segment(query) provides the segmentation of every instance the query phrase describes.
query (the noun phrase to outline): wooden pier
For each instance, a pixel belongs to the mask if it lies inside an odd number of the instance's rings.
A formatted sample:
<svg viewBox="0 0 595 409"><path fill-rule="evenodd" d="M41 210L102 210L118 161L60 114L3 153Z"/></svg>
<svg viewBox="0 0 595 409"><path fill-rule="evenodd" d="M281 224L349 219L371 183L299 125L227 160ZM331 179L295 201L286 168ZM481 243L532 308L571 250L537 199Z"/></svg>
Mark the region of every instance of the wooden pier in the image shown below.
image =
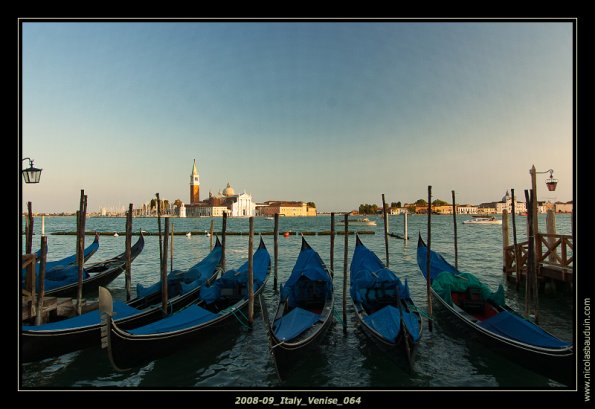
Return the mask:
<svg viewBox="0 0 595 409"><path fill-rule="evenodd" d="M573 237L569 235L538 233L536 237L537 244L536 249L537 276L540 281L547 279L573 284L574 251ZM528 251L528 241L517 243L517 248L519 256L519 271L520 277L517 277L517 270L515 260L515 246L511 245L504 248L504 262L503 271L509 281L522 281L526 278Z"/></svg>

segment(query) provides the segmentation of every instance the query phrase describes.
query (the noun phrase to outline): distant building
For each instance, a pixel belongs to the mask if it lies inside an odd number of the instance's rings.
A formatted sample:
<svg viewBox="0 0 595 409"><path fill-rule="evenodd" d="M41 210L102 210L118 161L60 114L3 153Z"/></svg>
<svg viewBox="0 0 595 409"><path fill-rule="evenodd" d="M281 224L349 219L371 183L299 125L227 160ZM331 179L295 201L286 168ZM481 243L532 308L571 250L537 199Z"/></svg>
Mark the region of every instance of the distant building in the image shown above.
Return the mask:
<svg viewBox="0 0 595 409"><path fill-rule="evenodd" d="M485 214L494 214L492 213L502 214L505 208L509 214L512 212L512 199L508 191L506 191L505 196L503 196L502 200L498 202L483 203L479 205L478 213ZM515 200L515 214L525 213L527 210L526 203L521 201ZM493 211L490 209L494 209Z"/></svg>
<svg viewBox="0 0 595 409"><path fill-rule="evenodd" d="M457 205L457 214L477 214L478 212L478 207L474 205L466 204L462 204L464 205Z"/></svg>
<svg viewBox="0 0 595 409"><path fill-rule="evenodd" d="M178 212L178 217L182 218L186 218L186 208L184 204L185 203L181 203Z"/></svg>
<svg viewBox="0 0 595 409"><path fill-rule="evenodd" d="M557 213L572 213L573 211L573 201L570 201L565 203L561 202L556 202L554 205L554 211Z"/></svg>
<svg viewBox="0 0 595 409"><path fill-rule="evenodd" d="M267 201L257 206L259 215L264 216L272 216L277 213L283 216L287 216L291 217L298 216L316 216L316 208L309 206L306 202L296 201Z"/></svg>
<svg viewBox="0 0 595 409"><path fill-rule="evenodd" d="M196 165L196 161L194 158L193 168L192 172L190 176L190 204L196 204L200 202L200 187L199 176Z"/></svg>

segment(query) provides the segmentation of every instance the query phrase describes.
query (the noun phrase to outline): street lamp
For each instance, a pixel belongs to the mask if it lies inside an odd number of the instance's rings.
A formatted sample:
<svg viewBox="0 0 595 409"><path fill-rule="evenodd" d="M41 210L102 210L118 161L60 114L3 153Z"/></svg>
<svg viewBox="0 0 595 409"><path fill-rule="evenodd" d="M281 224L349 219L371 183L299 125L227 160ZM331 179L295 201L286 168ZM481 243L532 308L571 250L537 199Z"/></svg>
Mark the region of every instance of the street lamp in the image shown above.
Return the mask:
<svg viewBox="0 0 595 409"><path fill-rule="evenodd" d="M532 212L533 216L533 229L535 236L538 232L537 204L537 201L536 174L542 174L549 173L550 177L545 181L549 191L555 191L557 184L558 180L553 178L553 168L543 172L536 171L534 164L530 170L532 184L533 196Z"/></svg>
<svg viewBox="0 0 595 409"><path fill-rule="evenodd" d="M29 168L25 169L22 170L22 174L26 183L39 183L42 170L42 169L35 168L33 165L33 160L27 157L27 158L22 159L22 161L27 160L29 160Z"/></svg>

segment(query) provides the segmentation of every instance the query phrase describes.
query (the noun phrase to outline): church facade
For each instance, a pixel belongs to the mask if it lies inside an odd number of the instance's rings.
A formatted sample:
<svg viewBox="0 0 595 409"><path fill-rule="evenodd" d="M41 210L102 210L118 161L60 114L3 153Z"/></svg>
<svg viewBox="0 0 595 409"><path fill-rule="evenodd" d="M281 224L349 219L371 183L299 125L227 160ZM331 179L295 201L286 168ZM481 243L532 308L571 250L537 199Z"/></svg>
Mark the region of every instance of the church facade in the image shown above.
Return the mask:
<svg viewBox="0 0 595 409"><path fill-rule="evenodd" d="M186 217L220 217L225 213L231 217L246 217L255 216L256 205L251 195L245 192L236 194L228 181L226 188L214 195L209 192L209 197L200 202L200 183L198 171L196 165L196 161L194 161L192 172L190 176L190 203L185 205L185 209Z"/></svg>

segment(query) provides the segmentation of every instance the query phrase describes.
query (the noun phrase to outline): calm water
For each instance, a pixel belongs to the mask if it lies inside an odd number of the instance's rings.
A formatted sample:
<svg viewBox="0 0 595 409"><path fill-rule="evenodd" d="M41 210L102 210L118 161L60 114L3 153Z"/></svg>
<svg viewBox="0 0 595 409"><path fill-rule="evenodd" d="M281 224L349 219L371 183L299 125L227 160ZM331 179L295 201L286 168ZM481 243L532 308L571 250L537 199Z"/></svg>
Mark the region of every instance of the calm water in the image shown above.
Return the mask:
<svg viewBox="0 0 595 409"><path fill-rule="evenodd" d="M483 388L513 387L528 388L559 387L563 385L523 368L473 341L463 339L438 316L431 334L424 319L424 332L417 351L414 373L410 375L380 352L359 330L349 300L347 312L347 335L343 334L341 316L344 238L337 235L335 245L335 285L337 318L320 345L306 361L299 363L292 377L282 383L278 380L270 355L265 327L258 311L252 330L238 329L219 336L210 343L204 343L179 351L130 372L118 373L111 368L105 352L97 347L21 366L22 387L35 388L155 387L218 388L301 388L318 387L341 388L393 388L397 389L478 387ZM458 219L459 253L459 269L475 273L494 290L503 282L501 225L462 225L465 215ZM426 309L425 283L416 263L417 231L426 237L427 220L425 216L410 216L408 220L410 241L389 238L390 267L402 278L408 280L413 300L419 308ZM572 340L573 324L572 314L573 296L568 292L540 297L540 324L547 330L565 340ZM53 231L75 231L75 217L45 217L45 231L48 235L49 261L75 253L75 236L50 235ZM138 282L147 285L159 280L159 244L157 236L147 236L144 250L132 264L133 289ZM174 237L174 269L184 269L194 264L209 252L209 237L195 235ZM454 264L452 216L433 216L432 221L432 249L440 252ZM290 273L300 248L300 236L279 237L279 283L284 282ZM280 231L321 231L330 229L330 216L320 216L309 218L280 218ZM227 236L226 266L236 267L247 259L248 236ZM99 261L122 253L126 237L101 236L99 249L89 262ZM354 227L358 229L375 230L375 235L361 235L363 243L385 260L381 218L377 218L377 226ZM125 218L90 218L87 222L87 231L124 231ZM171 219L177 232L208 230L210 218L195 219ZM330 236L306 236L307 240L329 266ZM263 295L270 315L274 313L276 298L272 274ZM520 312L524 303L523 296L505 284L507 303ZM134 218L133 230L157 231L157 221L153 218ZM124 299L124 274L108 286L115 298ZM557 215L558 233L571 234L571 219L569 215ZM248 219L228 219L228 231L248 231ZM403 216L389 216L389 231L403 233ZM273 221L256 217L255 231L273 231ZM526 218L517 217L519 241L525 240ZM33 251L39 247L41 219L36 217ZM264 241L273 256L273 236L264 235ZM353 250L355 236L349 236L349 263ZM540 215L540 230L545 231L545 215ZM220 230L222 219L215 219L215 231ZM93 237L86 236L86 246Z"/></svg>

